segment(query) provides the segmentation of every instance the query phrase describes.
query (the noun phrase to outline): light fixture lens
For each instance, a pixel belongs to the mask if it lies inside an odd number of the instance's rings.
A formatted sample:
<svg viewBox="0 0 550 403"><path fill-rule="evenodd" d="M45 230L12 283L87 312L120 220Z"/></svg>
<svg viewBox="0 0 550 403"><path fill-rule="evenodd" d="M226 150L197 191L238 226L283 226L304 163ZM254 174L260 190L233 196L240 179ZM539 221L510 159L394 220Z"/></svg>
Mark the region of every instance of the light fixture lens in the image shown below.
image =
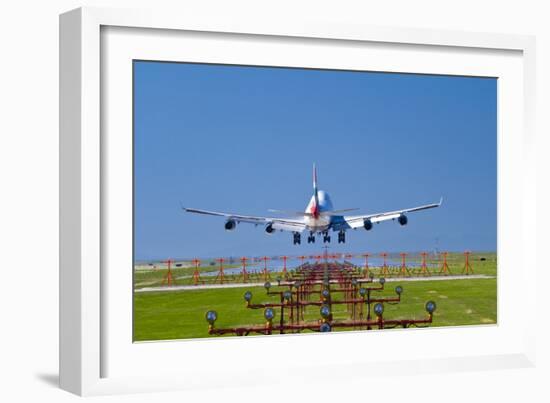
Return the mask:
<svg viewBox="0 0 550 403"><path fill-rule="evenodd" d="M330 324L329 324L325 322L326 323L321 324L320 328L320 332L329 332L331 331L331 327Z"/></svg>
<svg viewBox="0 0 550 403"><path fill-rule="evenodd" d="M403 290L402 286L397 286L395 287L395 291L399 296L403 291Z"/></svg>
<svg viewBox="0 0 550 403"><path fill-rule="evenodd" d="M363 297L366 295L367 291L365 288L361 287L359 290L359 294Z"/></svg>
<svg viewBox="0 0 550 403"><path fill-rule="evenodd" d="M329 306L325 305L323 305L320 309L320 313L322 317L326 319L327 318L330 316L330 310Z"/></svg>
<svg viewBox="0 0 550 403"><path fill-rule="evenodd" d="M291 291L288 291L288 290L283 293L283 298L286 300L290 300L292 295Z"/></svg>
<svg viewBox="0 0 550 403"><path fill-rule="evenodd" d="M217 315L216 311L211 310L207 312L205 316L206 320L209 324L213 325L214 323L217 319Z"/></svg>
<svg viewBox="0 0 550 403"><path fill-rule="evenodd" d="M271 288L271 283L269 282L265 282L264 284L264 288L266 288L266 290L269 290L270 286Z"/></svg>
<svg viewBox="0 0 550 403"><path fill-rule="evenodd" d="M382 278L379 279L379 283L382 285L384 285L386 281L386 279L382 277Z"/></svg>
<svg viewBox="0 0 550 403"><path fill-rule="evenodd" d="M428 301L425 306L427 312L431 314L436 310L436 303L433 301Z"/></svg>
<svg viewBox="0 0 550 403"><path fill-rule="evenodd" d="M252 297L252 293L250 291L246 291L244 294L244 297L245 301L250 302L250 301Z"/></svg>
<svg viewBox="0 0 550 403"><path fill-rule="evenodd" d="M382 315L384 311L384 307L382 303L376 303L374 307L374 311L377 316L381 316Z"/></svg>
<svg viewBox="0 0 550 403"><path fill-rule="evenodd" d="M275 315L275 313L273 309L271 308L266 308L264 312L264 315L265 319L269 321L273 319Z"/></svg>

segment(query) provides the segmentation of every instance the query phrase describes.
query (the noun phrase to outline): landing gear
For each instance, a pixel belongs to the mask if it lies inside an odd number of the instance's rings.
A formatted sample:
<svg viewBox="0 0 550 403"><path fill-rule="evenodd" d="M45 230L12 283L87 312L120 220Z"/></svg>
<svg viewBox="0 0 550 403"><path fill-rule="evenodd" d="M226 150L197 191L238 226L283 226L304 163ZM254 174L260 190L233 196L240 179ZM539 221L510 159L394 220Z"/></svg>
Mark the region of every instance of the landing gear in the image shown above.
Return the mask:
<svg viewBox="0 0 550 403"><path fill-rule="evenodd" d="M293 243L294 245L299 244L301 244L301 236L299 232L294 232L293 235Z"/></svg>
<svg viewBox="0 0 550 403"><path fill-rule="evenodd" d="M310 243L315 243L315 236L313 232L312 231L308 237L307 242Z"/></svg>
<svg viewBox="0 0 550 403"><path fill-rule="evenodd" d="M338 237L338 243L345 243L345 231L341 230L340 232L339 230Z"/></svg>
<svg viewBox="0 0 550 403"><path fill-rule="evenodd" d="M326 232L323 232L323 243L328 243L326 242L330 243L331 239L330 235L328 235L328 231L324 231Z"/></svg>

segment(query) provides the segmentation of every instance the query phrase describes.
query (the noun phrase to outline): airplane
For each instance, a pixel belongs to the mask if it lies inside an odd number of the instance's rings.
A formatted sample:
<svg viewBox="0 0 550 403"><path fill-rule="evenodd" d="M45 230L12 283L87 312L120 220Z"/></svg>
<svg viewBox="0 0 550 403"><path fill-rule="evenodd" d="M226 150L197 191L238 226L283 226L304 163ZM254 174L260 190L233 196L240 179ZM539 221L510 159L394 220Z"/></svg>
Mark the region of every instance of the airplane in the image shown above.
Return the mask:
<svg viewBox="0 0 550 403"><path fill-rule="evenodd" d="M346 230L351 229L363 228L368 231L373 228L373 224L396 219L401 226L407 225L408 221L407 213L434 208L441 206L443 198L437 203L429 204L411 208L380 213L360 215L342 215L350 211L359 210L356 208L335 210L328 192L318 189L317 182L317 172L315 164L313 164L313 194L304 212L292 212L293 217L287 218L252 216L182 207L184 211L191 213L225 217L226 221L224 226L227 231L235 230L238 223L248 223L257 225L263 225L267 234L271 234L278 230L292 232L294 245L301 244L301 233L308 232L307 243L315 243L315 234L323 235L323 243L330 243L331 239L328 231L338 232L338 243L346 243ZM268 211L278 213L285 213L284 211L274 210Z"/></svg>

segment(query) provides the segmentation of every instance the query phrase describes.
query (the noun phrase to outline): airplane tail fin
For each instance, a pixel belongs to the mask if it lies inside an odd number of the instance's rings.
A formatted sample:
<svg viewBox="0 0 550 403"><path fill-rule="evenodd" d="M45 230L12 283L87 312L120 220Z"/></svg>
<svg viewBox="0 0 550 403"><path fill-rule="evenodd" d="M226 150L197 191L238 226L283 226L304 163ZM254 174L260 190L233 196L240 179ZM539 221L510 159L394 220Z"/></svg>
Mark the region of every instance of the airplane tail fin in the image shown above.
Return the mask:
<svg viewBox="0 0 550 403"><path fill-rule="evenodd" d="M313 187L315 202L318 207L319 202L318 197L317 176L317 172L315 162L313 165Z"/></svg>

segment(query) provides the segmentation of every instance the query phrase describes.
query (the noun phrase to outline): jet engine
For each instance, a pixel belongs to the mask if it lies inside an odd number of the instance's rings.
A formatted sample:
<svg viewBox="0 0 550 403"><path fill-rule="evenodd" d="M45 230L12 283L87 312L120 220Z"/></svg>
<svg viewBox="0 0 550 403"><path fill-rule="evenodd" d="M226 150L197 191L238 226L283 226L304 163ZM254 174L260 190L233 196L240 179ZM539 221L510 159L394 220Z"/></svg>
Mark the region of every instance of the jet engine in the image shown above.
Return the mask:
<svg viewBox="0 0 550 403"><path fill-rule="evenodd" d="M373 224L371 220L369 219L365 219L363 223L364 228L368 231L372 229L373 228Z"/></svg>
<svg viewBox="0 0 550 403"><path fill-rule="evenodd" d="M398 220L399 224L403 226L407 224L408 222L408 217L403 214L401 214L398 218Z"/></svg>
<svg viewBox="0 0 550 403"><path fill-rule="evenodd" d="M272 223L268 223L265 228L265 232L269 234L272 234L275 230L272 225Z"/></svg>
<svg viewBox="0 0 550 403"><path fill-rule="evenodd" d="M230 231L235 229L237 224L235 220L230 219L226 221L225 226L225 230L226 230Z"/></svg>

